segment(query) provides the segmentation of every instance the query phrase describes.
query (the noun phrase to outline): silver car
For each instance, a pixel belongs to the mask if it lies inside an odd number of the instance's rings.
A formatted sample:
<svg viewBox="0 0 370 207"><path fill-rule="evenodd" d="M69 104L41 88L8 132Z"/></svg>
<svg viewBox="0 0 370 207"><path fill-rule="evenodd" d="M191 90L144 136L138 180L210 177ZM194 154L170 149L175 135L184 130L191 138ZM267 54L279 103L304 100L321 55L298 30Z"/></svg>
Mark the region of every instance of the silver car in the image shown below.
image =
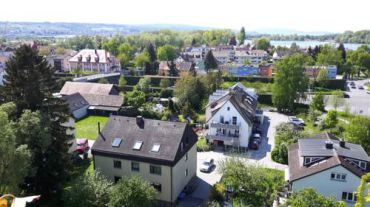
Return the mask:
<svg viewBox="0 0 370 207"><path fill-rule="evenodd" d="M210 172L213 168L214 166L215 168L214 159L210 158L209 158L205 160L204 160L201 165L200 167L200 171L203 172Z"/></svg>

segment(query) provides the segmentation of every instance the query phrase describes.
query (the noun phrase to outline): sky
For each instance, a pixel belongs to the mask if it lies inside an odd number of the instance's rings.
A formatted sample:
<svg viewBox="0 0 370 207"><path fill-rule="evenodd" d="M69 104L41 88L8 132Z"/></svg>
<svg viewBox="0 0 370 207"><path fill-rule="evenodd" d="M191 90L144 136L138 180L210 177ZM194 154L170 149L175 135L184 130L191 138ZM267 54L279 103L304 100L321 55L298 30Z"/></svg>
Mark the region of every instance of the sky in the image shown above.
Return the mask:
<svg viewBox="0 0 370 207"><path fill-rule="evenodd" d="M364 0L242 0L87 0L5 0L0 2L0 21L58 22L103 23L126 24L179 24L219 28L240 29L242 25L249 31L265 29L290 29L307 32L342 32L346 30L353 30L370 29L370 0Z"/></svg>

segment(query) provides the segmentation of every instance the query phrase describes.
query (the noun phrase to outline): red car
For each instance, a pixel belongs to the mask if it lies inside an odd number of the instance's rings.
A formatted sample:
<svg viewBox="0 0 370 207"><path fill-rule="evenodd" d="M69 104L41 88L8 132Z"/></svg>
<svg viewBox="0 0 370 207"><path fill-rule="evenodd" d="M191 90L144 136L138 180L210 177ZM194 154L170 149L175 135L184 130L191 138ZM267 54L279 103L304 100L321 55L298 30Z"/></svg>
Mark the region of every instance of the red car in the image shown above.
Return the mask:
<svg viewBox="0 0 370 207"><path fill-rule="evenodd" d="M82 154L88 151L89 149L89 147L88 140L83 138L84 139L77 139L77 144L76 151L79 153L77 154Z"/></svg>

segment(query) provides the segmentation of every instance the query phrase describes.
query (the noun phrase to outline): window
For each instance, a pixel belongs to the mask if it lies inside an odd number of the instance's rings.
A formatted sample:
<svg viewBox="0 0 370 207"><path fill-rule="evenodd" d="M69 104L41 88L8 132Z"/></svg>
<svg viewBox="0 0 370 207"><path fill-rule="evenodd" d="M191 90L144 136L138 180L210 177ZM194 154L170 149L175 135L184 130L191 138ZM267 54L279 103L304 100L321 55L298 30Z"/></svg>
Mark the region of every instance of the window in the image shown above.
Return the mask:
<svg viewBox="0 0 370 207"><path fill-rule="evenodd" d="M158 166L150 165L150 174L162 175L161 174L161 166Z"/></svg>
<svg viewBox="0 0 370 207"><path fill-rule="evenodd" d="M355 191L354 193L350 192L342 192L342 200L354 202L358 201L357 200L357 194Z"/></svg>
<svg viewBox="0 0 370 207"><path fill-rule="evenodd" d="M122 141L122 139L120 138L114 138L114 139L112 143L112 147L119 147Z"/></svg>
<svg viewBox="0 0 370 207"><path fill-rule="evenodd" d="M154 183L150 184L152 185L154 189L155 189L159 192L161 192L161 184L159 183Z"/></svg>
<svg viewBox="0 0 370 207"><path fill-rule="evenodd" d="M134 150L140 150L142 146L143 142L141 141L136 141L133 147Z"/></svg>
<svg viewBox="0 0 370 207"><path fill-rule="evenodd" d="M140 166L138 162L131 162L131 171L134 171L139 172L140 170Z"/></svg>
<svg viewBox="0 0 370 207"><path fill-rule="evenodd" d="M366 170L366 162L360 162L360 167L365 170Z"/></svg>
<svg viewBox="0 0 370 207"><path fill-rule="evenodd" d="M224 123L224 117L222 116L220 116L220 123Z"/></svg>
<svg viewBox="0 0 370 207"><path fill-rule="evenodd" d="M232 117L232 124L235 125L237 124L237 117Z"/></svg>
<svg viewBox="0 0 370 207"><path fill-rule="evenodd" d="M117 160L113 160L113 162L114 168L121 169L121 161Z"/></svg>
<svg viewBox="0 0 370 207"><path fill-rule="evenodd" d="M189 160L188 159L188 153L186 153L185 156L185 161Z"/></svg>
<svg viewBox="0 0 370 207"><path fill-rule="evenodd" d="M185 172L185 176L188 176L188 169L186 169Z"/></svg>
<svg viewBox="0 0 370 207"><path fill-rule="evenodd" d="M159 152L160 148L160 144L154 144L151 149L152 152Z"/></svg>
<svg viewBox="0 0 370 207"><path fill-rule="evenodd" d="M333 172L331 174L331 178L332 180L341 181L346 181L346 174L341 173L337 173Z"/></svg>
<svg viewBox="0 0 370 207"><path fill-rule="evenodd" d="M120 176L114 176L114 183L116 183L122 178Z"/></svg>
<svg viewBox="0 0 370 207"><path fill-rule="evenodd" d="M227 111L230 111L230 107L227 107Z"/></svg>

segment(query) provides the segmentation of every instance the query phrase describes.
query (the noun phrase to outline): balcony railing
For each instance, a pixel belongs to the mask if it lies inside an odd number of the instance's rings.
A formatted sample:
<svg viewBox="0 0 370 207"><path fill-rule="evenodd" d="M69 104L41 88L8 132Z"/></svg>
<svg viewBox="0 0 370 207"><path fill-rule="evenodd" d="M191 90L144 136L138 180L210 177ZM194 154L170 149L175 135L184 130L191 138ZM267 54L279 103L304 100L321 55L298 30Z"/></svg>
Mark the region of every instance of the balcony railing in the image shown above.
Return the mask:
<svg viewBox="0 0 370 207"><path fill-rule="evenodd" d="M228 129L239 130L240 126L240 124L235 124L237 125L232 124L222 123L216 122L214 122L210 124L210 127L215 128Z"/></svg>
<svg viewBox="0 0 370 207"><path fill-rule="evenodd" d="M206 135L207 140L208 139L219 140L227 141L231 141L236 139L239 140L239 134L229 134L217 133L214 135Z"/></svg>

